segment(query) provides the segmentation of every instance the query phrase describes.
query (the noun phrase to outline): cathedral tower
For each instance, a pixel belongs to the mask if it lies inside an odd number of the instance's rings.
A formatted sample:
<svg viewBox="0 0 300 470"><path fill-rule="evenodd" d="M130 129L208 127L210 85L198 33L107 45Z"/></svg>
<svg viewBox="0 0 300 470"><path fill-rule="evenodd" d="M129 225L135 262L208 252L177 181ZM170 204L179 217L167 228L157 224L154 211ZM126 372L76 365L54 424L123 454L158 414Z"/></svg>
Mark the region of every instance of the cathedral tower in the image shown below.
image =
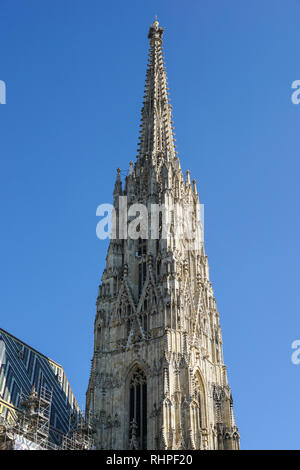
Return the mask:
<svg viewBox="0 0 300 470"><path fill-rule="evenodd" d="M139 148L135 165L131 161L124 186L118 168L114 191L114 227L115 236L111 238L98 296L94 330L94 352L87 395L86 409L93 414L96 432L96 447L102 449L239 449L239 434L233 417L233 403L223 359L222 337L217 307L209 277L207 257L204 251L199 199L195 181L191 182L189 171L184 179L175 148L172 117L162 50L163 31L156 19L149 31L150 48L142 113Z"/></svg>

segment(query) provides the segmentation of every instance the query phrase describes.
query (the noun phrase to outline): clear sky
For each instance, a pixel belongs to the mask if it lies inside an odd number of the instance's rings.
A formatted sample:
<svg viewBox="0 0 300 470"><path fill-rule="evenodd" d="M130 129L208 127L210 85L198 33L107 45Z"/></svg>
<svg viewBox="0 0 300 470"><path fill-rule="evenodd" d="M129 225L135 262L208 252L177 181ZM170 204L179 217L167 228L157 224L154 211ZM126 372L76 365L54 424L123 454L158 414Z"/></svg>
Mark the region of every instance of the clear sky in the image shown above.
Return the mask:
<svg viewBox="0 0 300 470"><path fill-rule="evenodd" d="M156 13L165 30L164 47L179 155L183 169L191 169L191 178L196 178L201 201L205 206L205 237L211 277L220 313L225 357L243 449L300 449L299 420L300 367L291 363L291 342L300 338L299 253L299 142L300 106L291 103L291 83L300 78L300 2L296 0L163 0L139 0L102 2L94 0L0 0L0 77L7 85L7 105L0 105L0 212L1 216L0 275L0 326L63 365L79 403L84 404L93 347L93 325L98 285L104 266L107 243L96 238L96 209L99 204L111 202L116 168L127 169L129 161L135 159L148 49L147 33Z"/></svg>

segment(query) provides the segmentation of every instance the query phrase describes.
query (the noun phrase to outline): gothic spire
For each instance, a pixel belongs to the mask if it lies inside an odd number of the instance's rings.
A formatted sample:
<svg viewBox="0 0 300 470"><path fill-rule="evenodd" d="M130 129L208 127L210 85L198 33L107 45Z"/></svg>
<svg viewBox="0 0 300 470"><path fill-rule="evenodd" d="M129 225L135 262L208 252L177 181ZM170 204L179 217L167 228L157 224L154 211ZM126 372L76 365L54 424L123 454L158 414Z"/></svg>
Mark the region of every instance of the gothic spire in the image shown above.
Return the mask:
<svg viewBox="0 0 300 470"><path fill-rule="evenodd" d="M122 183L120 175L121 171L120 168L117 168L117 174L114 189L114 193L113 191L114 196L118 196L122 194Z"/></svg>
<svg viewBox="0 0 300 470"><path fill-rule="evenodd" d="M154 22L150 27L148 37L150 41L150 45L148 65L146 75L145 91L143 104L140 137L138 153L138 157L141 161L147 156L151 157L154 164L158 164L161 160L168 160L176 155L175 149L172 122L171 105L169 102L166 71L164 65L164 61L162 49L162 39L164 28L160 27L156 18Z"/></svg>
<svg viewBox="0 0 300 470"><path fill-rule="evenodd" d="M203 229L197 188L188 171L185 179L175 151L166 76L162 54L162 42L163 30L155 19L149 30L150 49L142 117L139 155L135 163L131 162L123 188L121 184L121 172L118 168L114 192L113 232L106 259L106 265L99 290L94 328L94 356L87 396L87 411L95 413L95 444L98 449L157 449L162 450L187 449L239 449L239 435L232 416L232 401L223 359L221 329L203 243Z"/></svg>

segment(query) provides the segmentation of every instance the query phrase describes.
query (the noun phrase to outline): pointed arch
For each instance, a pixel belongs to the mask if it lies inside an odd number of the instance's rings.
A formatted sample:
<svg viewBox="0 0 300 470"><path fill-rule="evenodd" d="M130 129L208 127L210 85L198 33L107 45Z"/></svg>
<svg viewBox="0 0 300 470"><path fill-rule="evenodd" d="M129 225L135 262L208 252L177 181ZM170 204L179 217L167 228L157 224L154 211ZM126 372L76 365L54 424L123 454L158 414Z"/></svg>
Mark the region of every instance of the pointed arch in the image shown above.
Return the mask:
<svg viewBox="0 0 300 470"><path fill-rule="evenodd" d="M201 372L199 368L197 368L193 375L193 391L194 401L196 405L197 411L196 421L197 425L198 431L207 428L207 417L206 396L205 383Z"/></svg>
<svg viewBox="0 0 300 470"><path fill-rule="evenodd" d="M135 362L131 367L127 375L127 381L126 379L128 394L128 428L129 448L137 450L142 450L147 449L147 377L145 369L140 363Z"/></svg>
<svg viewBox="0 0 300 470"><path fill-rule="evenodd" d="M120 287L119 291L114 308L113 316L112 320L114 321L117 320L121 321L126 316L127 310L126 313L121 311L123 306L125 306L129 305L133 313L137 312L136 311L136 307L131 294L130 289L128 285L126 280L123 280L123 281Z"/></svg>
<svg viewBox="0 0 300 470"><path fill-rule="evenodd" d="M150 272L147 278L142 291L137 308L137 316L146 337L150 329L154 327L150 318L153 313L158 311L158 295L155 284L152 277Z"/></svg>

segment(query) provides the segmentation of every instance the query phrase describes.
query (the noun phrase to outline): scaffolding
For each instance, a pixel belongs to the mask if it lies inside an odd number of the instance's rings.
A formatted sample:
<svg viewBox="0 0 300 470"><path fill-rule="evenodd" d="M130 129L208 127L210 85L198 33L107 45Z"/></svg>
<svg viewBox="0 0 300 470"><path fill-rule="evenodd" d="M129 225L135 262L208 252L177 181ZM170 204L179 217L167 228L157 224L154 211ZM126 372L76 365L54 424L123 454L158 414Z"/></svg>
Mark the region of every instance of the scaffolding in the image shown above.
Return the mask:
<svg viewBox="0 0 300 470"><path fill-rule="evenodd" d="M38 395L34 387L29 397L22 393L20 399L20 406L22 411L18 420L25 436L29 440L38 444L42 448L48 449L49 443L49 433L51 410L53 392L42 386L40 388L40 392Z"/></svg>
<svg viewBox="0 0 300 470"><path fill-rule="evenodd" d="M0 441L3 448L9 448L13 449L20 448L35 448L40 450L47 449L51 446L49 439L50 418L51 412L52 396L53 392L42 386L38 395L34 386L29 396L22 392L20 393L19 407L16 411L16 420L10 424L1 417Z"/></svg>
<svg viewBox="0 0 300 470"><path fill-rule="evenodd" d="M87 413L85 418L81 414L79 422L75 428L72 428L70 424L68 434L63 436L61 450L94 450L94 441L93 436L95 432L93 425L93 417L92 413ZM71 424L72 418L71 416L70 422Z"/></svg>
<svg viewBox="0 0 300 470"><path fill-rule="evenodd" d="M7 422L3 417L0 417L0 449L15 450L31 449L34 450L89 450L93 449L93 429L91 418L85 419L81 413L79 423L74 415L70 415L69 424L69 430L67 434L62 433L50 426L50 421L53 391L44 387L40 387L39 395L36 391L34 386L29 396L21 392L19 404L20 403L15 422L11 423ZM49 437L49 433L59 435L61 439L61 445L53 443Z"/></svg>

